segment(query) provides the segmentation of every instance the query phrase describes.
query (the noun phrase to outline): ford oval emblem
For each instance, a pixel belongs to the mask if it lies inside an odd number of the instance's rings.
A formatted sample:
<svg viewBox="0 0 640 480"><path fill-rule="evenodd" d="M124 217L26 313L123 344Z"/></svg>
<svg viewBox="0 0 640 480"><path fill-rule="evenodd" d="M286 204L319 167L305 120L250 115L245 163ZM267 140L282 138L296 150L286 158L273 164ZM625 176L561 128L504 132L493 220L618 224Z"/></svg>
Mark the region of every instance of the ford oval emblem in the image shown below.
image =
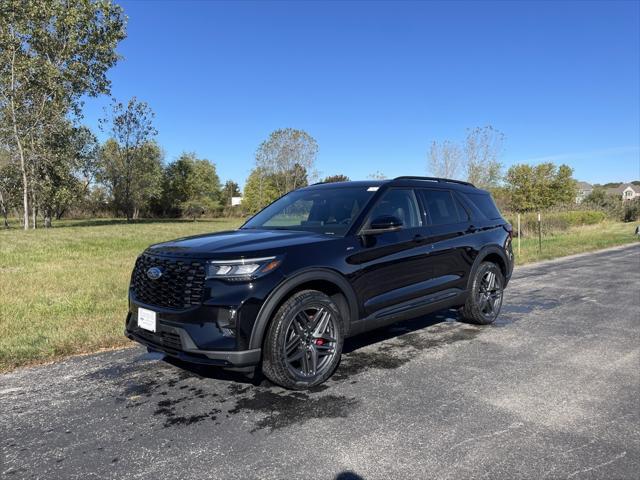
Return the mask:
<svg viewBox="0 0 640 480"><path fill-rule="evenodd" d="M147 270L146 274L148 278L152 280L156 280L160 278L163 274L162 270L158 267L152 267Z"/></svg>

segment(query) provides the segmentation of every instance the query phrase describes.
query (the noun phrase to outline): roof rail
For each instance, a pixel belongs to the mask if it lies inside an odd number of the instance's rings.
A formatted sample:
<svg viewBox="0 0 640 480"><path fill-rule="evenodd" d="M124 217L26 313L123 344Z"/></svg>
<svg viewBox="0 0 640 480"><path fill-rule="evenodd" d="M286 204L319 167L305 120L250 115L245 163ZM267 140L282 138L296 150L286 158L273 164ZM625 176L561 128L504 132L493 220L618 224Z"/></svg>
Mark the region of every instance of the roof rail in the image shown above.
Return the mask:
<svg viewBox="0 0 640 480"><path fill-rule="evenodd" d="M411 176L400 176L393 179L394 180L423 180L437 182L443 182L460 184L468 186L475 187L472 183L464 181L458 180L450 179L435 177Z"/></svg>

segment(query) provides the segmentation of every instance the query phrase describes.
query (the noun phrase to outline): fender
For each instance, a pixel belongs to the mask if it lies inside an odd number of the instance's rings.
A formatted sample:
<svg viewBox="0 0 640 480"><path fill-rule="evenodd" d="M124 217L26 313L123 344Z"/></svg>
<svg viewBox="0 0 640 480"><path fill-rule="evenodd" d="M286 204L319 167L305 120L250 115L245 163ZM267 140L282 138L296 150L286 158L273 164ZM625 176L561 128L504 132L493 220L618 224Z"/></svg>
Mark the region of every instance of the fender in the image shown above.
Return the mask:
<svg viewBox="0 0 640 480"><path fill-rule="evenodd" d="M321 280L330 282L336 285L345 297L348 305L350 315L345 320L346 332L349 333L351 321L358 318L357 298L353 289L347 280L341 274L329 269L317 268L313 268L298 272L282 281L270 294L263 304L259 311L255 322L252 331L249 344L249 349L258 349L262 347L263 337L269 322L275 310L281 302L293 290L304 283Z"/></svg>
<svg viewBox="0 0 640 480"><path fill-rule="evenodd" d="M510 261L505 254L502 248L496 245L489 245L482 248L477 254L471 269L467 282L467 291L470 291L474 276L477 270L486 257L492 254L495 254L499 256L504 264L506 270L505 281L505 288L510 276Z"/></svg>

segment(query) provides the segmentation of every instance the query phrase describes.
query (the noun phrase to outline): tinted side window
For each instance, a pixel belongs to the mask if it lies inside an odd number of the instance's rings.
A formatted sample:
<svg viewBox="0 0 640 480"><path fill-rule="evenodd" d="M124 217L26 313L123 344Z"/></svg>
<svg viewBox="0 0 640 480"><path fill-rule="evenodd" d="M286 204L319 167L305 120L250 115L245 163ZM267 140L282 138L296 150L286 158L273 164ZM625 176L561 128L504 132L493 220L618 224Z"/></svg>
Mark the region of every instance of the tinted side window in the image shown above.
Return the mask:
<svg viewBox="0 0 640 480"><path fill-rule="evenodd" d="M454 224L460 222L461 220L458 214L458 208L450 192L441 190L422 190L421 193L431 225L437 225Z"/></svg>
<svg viewBox="0 0 640 480"><path fill-rule="evenodd" d="M396 217L401 220L404 228L412 228L421 226L421 220L414 193L412 190L400 189L392 189L387 191L373 209L369 215L369 222L378 217L385 215L391 215Z"/></svg>
<svg viewBox="0 0 640 480"><path fill-rule="evenodd" d="M466 197L478 208L487 219L497 219L501 218L501 215L495 204L493 200L489 194L477 193L479 194L471 193L465 193Z"/></svg>
<svg viewBox="0 0 640 480"><path fill-rule="evenodd" d="M460 221L466 222L470 221L470 216L468 211L459 198L454 193L454 199L457 207L458 215Z"/></svg>

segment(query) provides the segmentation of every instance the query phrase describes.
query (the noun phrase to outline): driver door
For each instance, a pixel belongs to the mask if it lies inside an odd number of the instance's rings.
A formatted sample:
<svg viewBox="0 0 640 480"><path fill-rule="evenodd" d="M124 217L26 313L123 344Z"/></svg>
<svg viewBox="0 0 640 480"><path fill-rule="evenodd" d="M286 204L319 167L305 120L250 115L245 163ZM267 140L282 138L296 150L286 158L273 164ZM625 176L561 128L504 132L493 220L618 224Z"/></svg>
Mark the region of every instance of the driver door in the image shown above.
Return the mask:
<svg viewBox="0 0 640 480"><path fill-rule="evenodd" d="M401 220L402 226L399 230L372 235L362 236L358 251L349 257L347 262L361 267L355 277L353 284L364 310L365 317L379 312L382 316L386 309L421 296L425 288L424 282L430 278L429 256L430 246L426 243L423 230L424 220L413 189L409 188L390 188L379 200L370 213L363 229L368 228L372 220L380 216L391 215Z"/></svg>

